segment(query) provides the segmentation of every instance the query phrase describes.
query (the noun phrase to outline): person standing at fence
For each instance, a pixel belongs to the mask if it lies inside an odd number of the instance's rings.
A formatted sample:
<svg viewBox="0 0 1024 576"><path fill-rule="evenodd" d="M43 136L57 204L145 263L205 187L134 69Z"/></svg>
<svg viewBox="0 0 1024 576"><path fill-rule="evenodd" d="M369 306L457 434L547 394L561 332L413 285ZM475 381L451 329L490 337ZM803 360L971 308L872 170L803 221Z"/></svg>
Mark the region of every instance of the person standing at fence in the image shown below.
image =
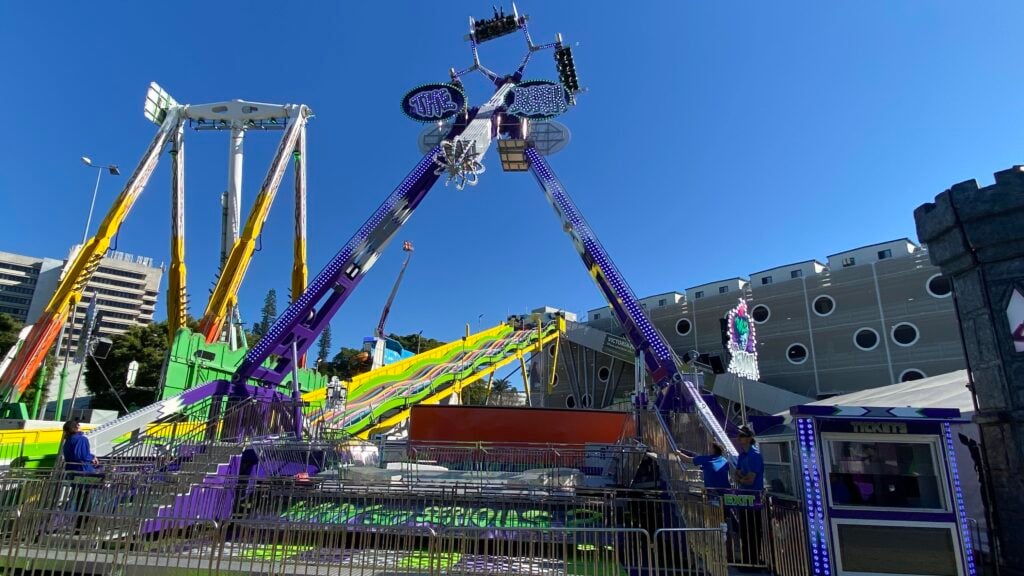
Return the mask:
<svg viewBox="0 0 1024 576"><path fill-rule="evenodd" d="M752 430L747 425L740 428L738 440L740 451L734 476L738 489L760 492L764 490L764 462ZM756 507L736 509L738 527L742 544L743 557L739 560L741 564L763 565L762 550L762 542L764 534L763 507Z"/></svg>
<svg viewBox="0 0 1024 576"><path fill-rule="evenodd" d="M80 533L86 525L87 515L90 511L90 497L93 484L97 479L96 470L99 460L92 454L88 439L81 431L78 420L68 420L63 426L64 435L61 453L65 462L65 469L68 473L67 478L70 482L69 490L66 494L65 502L74 519L73 525L68 527L76 533Z"/></svg>
<svg viewBox="0 0 1024 576"><path fill-rule="evenodd" d="M720 489L727 489L731 487L729 477L729 466L722 447L717 444L712 444L711 454L691 457L679 450L675 452L684 462L701 467L705 488Z"/></svg>
<svg viewBox="0 0 1024 576"><path fill-rule="evenodd" d="M95 473L98 460L92 453L89 441L81 431L78 420L69 420L63 424L64 440L61 452L65 462L65 469L72 472Z"/></svg>

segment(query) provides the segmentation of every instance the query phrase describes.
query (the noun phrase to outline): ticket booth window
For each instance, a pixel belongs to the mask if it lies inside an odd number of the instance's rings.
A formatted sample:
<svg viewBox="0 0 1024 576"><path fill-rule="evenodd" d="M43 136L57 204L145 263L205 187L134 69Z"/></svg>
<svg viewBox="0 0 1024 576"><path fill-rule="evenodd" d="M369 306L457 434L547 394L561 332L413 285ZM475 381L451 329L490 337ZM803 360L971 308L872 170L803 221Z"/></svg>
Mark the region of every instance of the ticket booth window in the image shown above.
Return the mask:
<svg viewBox="0 0 1024 576"><path fill-rule="evenodd" d="M793 466L791 454L792 450L789 442L779 442L763 441L759 443L764 463L764 474L765 486L771 494L795 496L796 492L794 482Z"/></svg>
<svg viewBox="0 0 1024 576"><path fill-rule="evenodd" d="M840 564L843 574L898 574L958 576L959 558L956 548L954 527L897 525L851 523L840 523L836 527Z"/></svg>
<svg viewBox="0 0 1024 576"><path fill-rule="evenodd" d="M843 440L834 439L828 442L830 447L829 490L832 506L840 507L899 508L934 510L947 510L937 464L937 446L932 442L925 440L914 442L901 439L890 441Z"/></svg>

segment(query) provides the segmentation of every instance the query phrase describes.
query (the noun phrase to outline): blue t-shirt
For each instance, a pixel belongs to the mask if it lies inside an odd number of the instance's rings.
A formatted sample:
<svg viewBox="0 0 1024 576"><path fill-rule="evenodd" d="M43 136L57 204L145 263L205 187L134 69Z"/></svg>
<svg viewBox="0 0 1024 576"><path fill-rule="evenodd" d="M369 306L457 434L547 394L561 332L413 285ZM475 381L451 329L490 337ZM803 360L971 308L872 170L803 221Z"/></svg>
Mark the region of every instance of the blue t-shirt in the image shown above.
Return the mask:
<svg viewBox="0 0 1024 576"><path fill-rule="evenodd" d="M737 462L737 467L743 475L754 473L756 477L751 485L740 484L739 489L755 490L759 491L763 490L764 463L758 447L755 443L748 451L740 453Z"/></svg>
<svg viewBox="0 0 1024 576"><path fill-rule="evenodd" d="M79 432L68 438L64 443L62 453L65 463L66 470L90 473L94 473L95 469L92 464L93 456L87 439L85 435Z"/></svg>
<svg viewBox="0 0 1024 576"><path fill-rule="evenodd" d="M698 456L693 459L693 463L701 468L703 472L703 478L705 487L710 488L730 488L728 469L728 462L725 457L718 455L707 455L703 456Z"/></svg>

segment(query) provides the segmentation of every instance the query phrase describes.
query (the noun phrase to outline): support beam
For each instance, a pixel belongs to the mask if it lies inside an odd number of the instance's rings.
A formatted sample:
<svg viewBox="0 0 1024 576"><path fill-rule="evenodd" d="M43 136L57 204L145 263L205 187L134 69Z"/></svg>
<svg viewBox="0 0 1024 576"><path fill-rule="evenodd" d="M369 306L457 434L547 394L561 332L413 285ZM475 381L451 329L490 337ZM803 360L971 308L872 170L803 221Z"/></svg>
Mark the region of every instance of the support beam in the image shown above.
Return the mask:
<svg viewBox="0 0 1024 576"><path fill-rule="evenodd" d="M185 257L184 199L185 195L184 180L185 151L184 144L184 124L179 124L173 135L170 154L172 162L171 171L171 262L169 271L167 292L168 298L167 312L168 320L168 342L172 343L179 329L185 327L187 320L186 270Z"/></svg>

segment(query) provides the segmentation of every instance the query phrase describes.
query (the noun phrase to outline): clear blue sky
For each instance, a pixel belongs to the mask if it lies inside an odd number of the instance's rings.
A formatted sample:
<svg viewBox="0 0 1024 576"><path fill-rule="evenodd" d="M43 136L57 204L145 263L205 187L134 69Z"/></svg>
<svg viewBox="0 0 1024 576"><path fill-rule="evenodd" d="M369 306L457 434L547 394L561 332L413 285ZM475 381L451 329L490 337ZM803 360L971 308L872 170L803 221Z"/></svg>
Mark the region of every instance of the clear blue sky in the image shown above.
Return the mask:
<svg viewBox="0 0 1024 576"><path fill-rule="evenodd" d="M974 178L990 183L991 173L1024 161L1024 97L1021 76L1024 6L1017 2L782 2L726 6L712 2L602 3L522 2L536 40L549 42L557 31L574 44L580 80L589 90L562 120L573 129L573 144L550 161L638 295L650 295L902 236L916 237L911 210L954 183ZM140 112L147 83L157 80L181 102L196 104L231 99L308 104L317 113L309 128L309 261L312 276L333 255L419 158L414 139L421 128L398 112L403 92L420 83L446 80L448 67L468 65L467 15L489 15L492 2L164 3L0 3L0 107L4 112L0 151L1 250L60 258L82 235L94 174L78 163L82 154L132 170L155 131ZM451 340L467 322L492 324L510 313L547 304L579 312L604 304L530 175L502 173L492 151L480 186L460 192L438 185L334 321L334 345L356 345L372 329L401 262L401 240L411 240L417 248L388 329ZM200 315L216 272L221 193L226 183L227 135L189 132L187 138L187 245L192 314ZM253 322L268 288L288 293L291 250L291 200L283 186L240 295L244 317ZM119 249L169 261L169 162L166 155L119 236ZM279 135L254 133L247 138L246 208L256 193ZM483 46L483 58L495 70L507 70L523 48L516 36ZM124 181L104 176L98 205L102 214ZM554 78L552 59L544 54L527 76ZM483 82L469 84L474 103L489 97Z"/></svg>

